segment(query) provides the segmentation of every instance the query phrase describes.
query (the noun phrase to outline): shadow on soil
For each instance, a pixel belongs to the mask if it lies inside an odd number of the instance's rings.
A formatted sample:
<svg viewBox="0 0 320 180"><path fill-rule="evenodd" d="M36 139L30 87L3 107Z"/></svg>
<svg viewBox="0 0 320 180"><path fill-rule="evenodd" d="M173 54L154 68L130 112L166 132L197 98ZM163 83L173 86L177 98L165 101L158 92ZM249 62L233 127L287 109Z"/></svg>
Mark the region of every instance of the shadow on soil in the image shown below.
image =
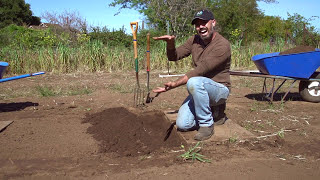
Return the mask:
<svg viewBox="0 0 320 180"><path fill-rule="evenodd" d="M17 111L22 110L28 107L32 106L36 106L40 105L38 103L28 102L20 102L16 103L0 103L0 112L6 112Z"/></svg>
<svg viewBox="0 0 320 180"><path fill-rule="evenodd" d="M259 101L270 101L266 98L266 94L264 93L256 93L252 94L248 94L244 97L248 97L246 98ZM284 100L285 101L303 101L302 98L301 98L299 93L288 93ZM273 101L281 101L285 94L286 93L276 93L275 95L274 93Z"/></svg>

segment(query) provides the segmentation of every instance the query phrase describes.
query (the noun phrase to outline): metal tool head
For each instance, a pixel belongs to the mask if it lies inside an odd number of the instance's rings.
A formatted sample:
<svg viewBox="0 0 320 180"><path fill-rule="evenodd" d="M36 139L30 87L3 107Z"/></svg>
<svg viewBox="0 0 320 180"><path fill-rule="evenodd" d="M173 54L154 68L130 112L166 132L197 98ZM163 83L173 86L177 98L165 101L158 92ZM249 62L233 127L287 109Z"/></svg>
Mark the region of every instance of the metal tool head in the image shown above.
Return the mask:
<svg viewBox="0 0 320 180"><path fill-rule="evenodd" d="M151 98L150 95L150 91L147 95L146 99L146 103L151 103L154 98Z"/></svg>
<svg viewBox="0 0 320 180"><path fill-rule="evenodd" d="M146 99L146 103L151 103L154 99L154 98L158 97L160 93L157 93L154 97L150 97L150 91L147 95Z"/></svg>
<svg viewBox="0 0 320 180"><path fill-rule="evenodd" d="M145 95L143 94L145 94L143 89L137 88L135 88L134 91L134 107L140 107L145 105L144 100Z"/></svg>

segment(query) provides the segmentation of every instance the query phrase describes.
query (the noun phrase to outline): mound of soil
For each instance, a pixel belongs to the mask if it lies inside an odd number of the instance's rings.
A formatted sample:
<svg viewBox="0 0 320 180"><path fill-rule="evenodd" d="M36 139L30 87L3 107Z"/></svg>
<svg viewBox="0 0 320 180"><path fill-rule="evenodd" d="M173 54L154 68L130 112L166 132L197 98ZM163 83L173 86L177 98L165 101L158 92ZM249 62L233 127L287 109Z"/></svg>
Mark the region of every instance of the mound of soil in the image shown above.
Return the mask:
<svg viewBox="0 0 320 180"><path fill-rule="evenodd" d="M298 53L306 52L315 51L315 47L309 46L297 46L297 47L289 49L285 51L281 52L280 53L279 55L291 54Z"/></svg>
<svg viewBox="0 0 320 180"><path fill-rule="evenodd" d="M154 111L144 112L140 114L136 114L131 112L125 108L121 107L116 108L111 108L95 114L87 115L84 121L86 123L90 123L93 125L88 128L87 132L94 135L93 136L96 140L100 142L100 152L105 153L117 153L122 156L140 156L152 153L153 151L164 150L172 148L180 147L181 144L186 144L186 142L178 135L176 131L172 130L173 125L167 120L163 112L159 111Z"/></svg>

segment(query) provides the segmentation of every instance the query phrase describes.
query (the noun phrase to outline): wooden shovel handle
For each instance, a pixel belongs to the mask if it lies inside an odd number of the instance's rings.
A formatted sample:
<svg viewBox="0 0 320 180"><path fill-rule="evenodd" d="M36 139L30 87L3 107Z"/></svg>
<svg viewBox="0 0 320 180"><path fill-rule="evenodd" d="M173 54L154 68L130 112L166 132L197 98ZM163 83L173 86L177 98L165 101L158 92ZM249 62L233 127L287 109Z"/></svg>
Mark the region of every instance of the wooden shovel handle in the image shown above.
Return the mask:
<svg viewBox="0 0 320 180"><path fill-rule="evenodd" d="M137 34L138 26L138 22L131 22L130 24L132 31L133 35L134 51L134 58L137 58L137 53L138 55L137 50Z"/></svg>
<svg viewBox="0 0 320 180"><path fill-rule="evenodd" d="M134 34L134 38L135 40L136 36L138 28L138 22L131 22L130 25L132 30L133 36Z"/></svg>
<svg viewBox="0 0 320 180"><path fill-rule="evenodd" d="M135 66L135 70L137 74L138 71L138 58L137 43L137 34L138 26L138 22L131 22L130 25L132 30L133 36L134 52Z"/></svg>
<svg viewBox="0 0 320 180"><path fill-rule="evenodd" d="M147 36L147 70L149 73L150 69L150 33L148 33Z"/></svg>

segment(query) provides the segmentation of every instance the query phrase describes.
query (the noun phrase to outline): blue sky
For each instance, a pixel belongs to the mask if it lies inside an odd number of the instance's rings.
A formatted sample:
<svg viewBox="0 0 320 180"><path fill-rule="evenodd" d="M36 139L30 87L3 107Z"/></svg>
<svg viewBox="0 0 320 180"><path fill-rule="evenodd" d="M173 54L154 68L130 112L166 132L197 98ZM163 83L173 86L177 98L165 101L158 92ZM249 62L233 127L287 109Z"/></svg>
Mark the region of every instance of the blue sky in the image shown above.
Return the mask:
<svg viewBox="0 0 320 180"><path fill-rule="evenodd" d="M31 5L31 9L35 16L41 16L45 11L52 12L57 12L58 14L65 11L74 11L79 12L80 16L84 18L88 23L88 25L104 27L105 26L109 29L120 29L123 25L127 31L127 32L131 32L130 26L130 22L142 20L143 16L138 13L137 11L128 9L122 9L118 15L114 16L114 14L119 11L119 7L111 7L107 6L113 1L111 0L90 0L92 1L84 0L24 0ZM258 3L259 7L266 15L275 16L279 16L283 19L287 19L287 13L293 14L297 13L303 16L308 19L314 16L320 16L320 0L278 0L279 3L275 4L268 4L261 2ZM310 22L316 27L319 32L320 30L320 17Z"/></svg>
<svg viewBox="0 0 320 180"><path fill-rule="evenodd" d="M313 18L315 20L310 21L311 24L316 27L319 32L320 30L320 8L319 10L320 4L320 0L276 0L279 2L277 3L268 4L263 2L258 2L258 4L259 8L263 11L265 15L274 16L279 16L283 19L287 19L287 14L288 12L291 16L295 13L297 13L303 16L307 19L308 19L313 17L311 16L318 16L317 18Z"/></svg>
<svg viewBox="0 0 320 180"><path fill-rule="evenodd" d="M137 11L128 9L122 9L120 14L114 16L118 11L120 7L109 7L109 4L113 1L111 0L52 0L25 0L26 3L30 4L33 15L40 17L45 12L57 12L58 14L65 11L65 10L70 11L74 11L79 12L80 16L88 21L88 25L104 27L105 25L109 29L120 29L123 25L126 29L131 31L130 26L130 22L137 21L143 18Z"/></svg>

